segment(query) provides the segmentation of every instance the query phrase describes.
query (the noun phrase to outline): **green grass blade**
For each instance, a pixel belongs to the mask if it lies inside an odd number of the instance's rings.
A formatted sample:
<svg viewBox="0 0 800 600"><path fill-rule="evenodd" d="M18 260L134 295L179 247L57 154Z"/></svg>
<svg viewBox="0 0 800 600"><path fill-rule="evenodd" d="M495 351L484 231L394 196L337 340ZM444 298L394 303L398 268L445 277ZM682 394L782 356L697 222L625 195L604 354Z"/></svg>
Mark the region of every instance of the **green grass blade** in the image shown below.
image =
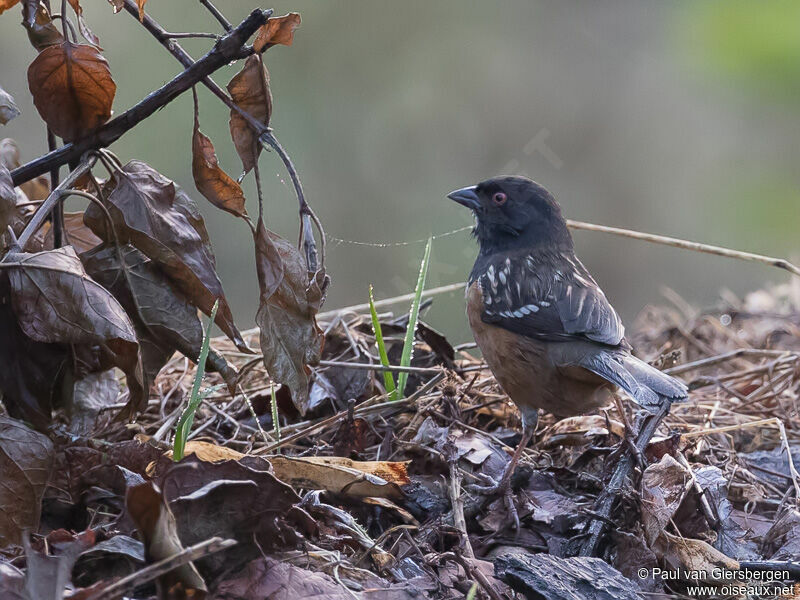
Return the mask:
<svg viewBox="0 0 800 600"><path fill-rule="evenodd" d="M280 427L278 406L275 392L274 383L270 380L270 389L271 395L270 399L271 415L273 422L273 429L276 441L281 441L281 432Z"/></svg>
<svg viewBox="0 0 800 600"><path fill-rule="evenodd" d="M418 322L420 304L423 291L428 270L431 250L432 241L430 237L427 242L421 265L415 290L415 295L411 307L409 318L401 359L400 366L405 367L410 366L413 353L413 345L416 327ZM403 398L405 388L408 378L408 373L402 372L398 374L397 399Z"/></svg>
<svg viewBox="0 0 800 600"><path fill-rule="evenodd" d="M173 443L173 461L180 461L184 456L185 445L193 423L195 413L205 396L201 393L200 388L205 372L206 361L209 353L210 345L211 331L216 315L219 303L217 299L213 307L211 316L205 329L200 354L198 359L196 373L190 398L178 422Z"/></svg>
<svg viewBox="0 0 800 600"><path fill-rule="evenodd" d="M374 304L373 289L372 285L369 286L369 300L371 317L373 329L375 336L381 362L382 366L389 366L389 361L377 312ZM392 372L387 371L383 371L384 385L390 400L396 399L396 387Z"/></svg>
<svg viewBox="0 0 800 600"><path fill-rule="evenodd" d="M475 600L477 593L478 588L478 584L477 583L473 583L466 597L466 600Z"/></svg>

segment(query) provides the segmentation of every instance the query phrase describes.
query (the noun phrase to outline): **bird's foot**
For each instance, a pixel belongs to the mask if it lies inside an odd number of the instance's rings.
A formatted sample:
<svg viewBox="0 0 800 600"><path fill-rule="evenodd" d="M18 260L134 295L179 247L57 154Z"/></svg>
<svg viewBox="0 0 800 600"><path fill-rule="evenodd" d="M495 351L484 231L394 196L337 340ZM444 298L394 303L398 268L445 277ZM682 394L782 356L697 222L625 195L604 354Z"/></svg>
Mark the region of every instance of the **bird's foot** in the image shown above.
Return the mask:
<svg viewBox="0 0 800 600"><path fill-rule="evenodd" d="M512 521L516 532L519 533L520 529L520 521L518 512L515 506L510 477L504 477L498 482L489 476L484 474L476 474L485 484L471 484L467 486L468 491L488 496L498 495L502 495L505 507L510 521Z"/></svg>

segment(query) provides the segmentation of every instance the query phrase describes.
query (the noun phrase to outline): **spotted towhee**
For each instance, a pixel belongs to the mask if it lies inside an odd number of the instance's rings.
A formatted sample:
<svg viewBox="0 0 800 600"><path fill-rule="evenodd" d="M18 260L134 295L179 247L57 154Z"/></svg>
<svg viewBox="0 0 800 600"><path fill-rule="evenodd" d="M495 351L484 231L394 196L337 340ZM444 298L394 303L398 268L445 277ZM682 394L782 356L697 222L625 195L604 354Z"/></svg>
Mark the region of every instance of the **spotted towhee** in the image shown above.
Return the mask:
<svg viewBox="0 0 800 600"><path fill-rule="evenodd" d="M620 318L583 264L575 256L572 239L555 198L539 184L522 177L499 177L449 193L449 198L471 209L477 218L473 233L481 248L470 275L467 296L467 315L476 341L498 382L520 410L523 426L523 437L497 488L510 494L510 477L522 451L535 433L539 408L561 417L583 414L607 403L616 387L622 388L635 402L645 408L656 408L663 397L672 402L687 398L687 386L633 356Z"/></svg>

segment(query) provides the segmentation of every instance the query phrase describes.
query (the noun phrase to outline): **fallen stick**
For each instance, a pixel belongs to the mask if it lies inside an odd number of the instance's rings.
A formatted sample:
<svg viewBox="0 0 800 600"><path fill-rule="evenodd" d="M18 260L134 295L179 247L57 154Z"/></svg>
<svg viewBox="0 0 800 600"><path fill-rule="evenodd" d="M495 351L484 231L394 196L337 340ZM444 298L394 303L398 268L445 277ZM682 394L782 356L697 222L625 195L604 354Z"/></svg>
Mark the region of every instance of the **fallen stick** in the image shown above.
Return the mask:
<svg viewBox="0 0 800 600"><path fill-rule="evenodd" d="M634 460L631 449L626 448L623 456L618 460L613 473L609 481L595 501L589 521L584 532L589 537L582 546L578 555L586 557L597 556L600 544L606 531L609 522L613 522L611 515L614 505L622 490L626 479L633 466ZM671 403L664 397L662 403L657 412L647 416L633 444L641 455L662 421L669 412Z"/></svg>
<svg viewBox="0 0 800 600"><path fill-rule="evenodd" d="M90 596L88 600L115 600L124 595L168 572L182 565L202 557L228 548L236 544L235 540L215 537L185 549L174 555L146 567L113 583L96 594Z"/></svg>

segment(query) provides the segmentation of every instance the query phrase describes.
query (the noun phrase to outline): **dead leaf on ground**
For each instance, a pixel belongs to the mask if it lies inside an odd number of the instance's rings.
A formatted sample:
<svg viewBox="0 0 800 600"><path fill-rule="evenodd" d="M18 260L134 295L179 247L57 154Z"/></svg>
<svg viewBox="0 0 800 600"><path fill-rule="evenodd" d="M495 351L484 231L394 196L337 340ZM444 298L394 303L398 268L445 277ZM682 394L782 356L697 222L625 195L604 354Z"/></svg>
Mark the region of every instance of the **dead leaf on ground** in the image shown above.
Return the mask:
<svg viewBox="0 0 800 600"><path fill-rule="evenodd" d="M39 523L42 497L50 476L54 458L53 444L46 436L31 429L20 422L4 416L0 416L0 497L0 547L21 542L23 530L37 530Z"/></svg>
<svg viewBox="0 0 800 600"><path fill-rule="evenodd" d="M546 430L543 437L542 444L546 446L553 445L571 445L579 446L591 443L594 436L609 435L607 427L610 422L612 433L621 439L624 435L624 426L616 420L607 420L603 415L582 415L559 420Z"/></svg>
<svg viewBox="0 0 800 600"><path fill-rule="evenodd" d="M45 552L40 552L32 548L27 536L23 537L27 567L25 582L25 590L30 599L43 600L60 600L64 597L67 587L71 585L71 574L73 566L82 552L94 545L95 541L95 533L90 529L77 534L73 534L63 529L51 531L46 537Z"/></svg>
<svg viewBox="0 0 800 600"><path fill-rule="evenodd" d="M174 515L164 499L160 489L151 481L128 489L126 496L126 507L136 525L145 547L145 555L149 563L157 562L178 553L184 549L177 532ZM205 597L207 590L205 583L192 562L188 562L168 572L157 579L158 598L166 598L167 590L182 589L188 596L200 600Z"/></svg>
<svg viewBox="0 0 800 600"><path fill-rule="evenodd" d="M691 475L684 466L679 463L671 455L664 455L660 462L651 465L646 468L642 477L642 524L648 545L652 545L668 524L680 506L692 483Z"/></svg>
<svg viewBox="0 0 800 600"><path fill-rule="evenodd" d="M219 165L213 144L210 139L199 130L199 121L198 108L195 97L195 111L194 128L192 140L192 173L198 191L217 207L239 217L246 215L245 198L241 186L226 173Z"/></svg>
<svg viewBox="0 0 800 600"><path fill-rule="evenodd" d="M111 114L111 109L116 90L107 61L95 47L65 41L60 44L47 47L37 57L28 68L28 82L34 103L41 116L53 132L68 143L81 138L107 121Z"/></svg>
<svg viewBox="0 0 800 600"><path fill-rule="evenodd" d="M725 582L725 579L720 579L721 569L735 570L739 568L739 562L725 555L707 543L700 540L676 536L664 531L654 544L653 549L659 558L667 564L669 568L673 569L680 573L698 573L699 581L712 582Z"/></svg>
<svg viewBox="0 0 800 600"><path fill-rule="evenodd" d="M241 71L234 76L227 85L227 89L236 105L241 109L249 114L257 121L265 126L269 125L272 108L272 99L269 87L269 74L259 54L254 54L249 57ZM242 161L244 172L249 172L255 165L261 150L257 134L251 127L247 120L235 110L231 109L229 126L232 138L237 151Z"/></svg>
<svg viewBox="0 0 800 600"><path fill-rule="evenodd" d="M36 50L40 52L49 47L55 45L60 45L65 41L61 32L54 24L48 10L42 2L34 1L27 1L23 3L23 25L26 29L30 43Z"/></svg>
<svg viewBox="0 0 800 600"><path fill-rule="evenodd" d="M120 243L129 242L158 265L188 300L210 316L215 300L220 300L216 323L241 351L250 352L236 326L216 270L215 259L203 218L194 202L180 187L145 163L133 160L115 173L113 181L108 185L113 189L107 199L107 205ZM106 220L102 210L91 204L84 213L84 220L94 233L110 244L115 242L113 235L106 230Z"/></svg>
<svg viewBox="0 0 800 600"><path fill-rule="evenodd" d="M260 329L260 343L266 368L272 380L287 386L291 390L293 404L303 416L308 408L309 388L309 365L318 364L321 356L323 336L316 322L316 316L323 300L325 275L323 271L317 271L310 280L304 259L296 248L286 240L266 229L263 222L259 220L255 236L256 266L260 289L260 298L256 321Z"/></svg>
<svg viewBox="0 0 800 600"><path fill-rule="evenodd" d="M73 248L66 247L49 251L8 255L6 264L14 266L8 270L11 305L22 329L27 336L38 342L80 345L95 345L110 353L115 365L126 373L130 396L127 408L123 412L127 417L144 408L148 396L143 387L143 378L138 344L133 326L122 307L108 291L88 276Z"/></svg>
<svg viewBox="0 0 800 600"><path fill-rule="evenodd" d="M294 33L301 23L301 15L295 11L279 17L270 17L266 23L260 27L252 46L257 53L276 45L292 46Z"/></svg>
<svg viewBox="0 0 800 600"><path fill-rule="evenodd" d="M133 322L140 345L145 376L149 385L177 349L192 361L196 361L202 347L203 329L195 307L173 288L173 284L155 264L133 246L126 244L119 248L108 246L98 247L79 256L90 276L112 293L125 309ZM219 372L228 385L229 391L235 389L237 373L222 356L212 349L207 360L207 370ZM121 271L120 255L125 262L126 272Z"/></svg>
<svg viewBox="0 0 800 600"><path fill-rule="evenodd" d="M399 487L410 483L406 470L408 462L356 461L340 457L296 457L270 456L268 458L278 478L297 489L318 489L355 497L384 497L401 501L405 496Z"/></svg>
<svg viewBox="0 0 800 600"><path fill-rule="evenodd" d="M4 125L20 114L20 112L14 101L13 97L0 87L0 124ZM2 13L2 8L0 5L0 13Z"/></svg>

